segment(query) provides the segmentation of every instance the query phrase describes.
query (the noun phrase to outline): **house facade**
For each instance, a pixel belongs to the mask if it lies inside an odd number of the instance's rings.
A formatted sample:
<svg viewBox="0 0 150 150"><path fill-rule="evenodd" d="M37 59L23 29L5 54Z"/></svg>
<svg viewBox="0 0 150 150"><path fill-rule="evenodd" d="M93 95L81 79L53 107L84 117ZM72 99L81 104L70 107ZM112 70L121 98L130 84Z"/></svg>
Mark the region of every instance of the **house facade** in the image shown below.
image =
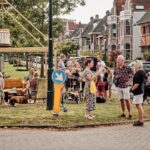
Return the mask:
<svg viewBox="0 0 150 150"><path fill-rule="evenodd" d="M97 14L95 18L91 17L90 20L90 21L87 25L85 29L83 31L81 35L82 41L82 51L94 51L95 47L96 44L97 46L97 41L96 37L92 34L93 31L97 26L101 19L100 20L98 15Z"/></svg>
<svg viewBox="0 0 150 150"><path fill-rule="evenodd" d="M140 25L141 29L141 43L140 41L141 50L144 54L145 52L150 54L150 10L148 10L142 18L138 21L138 25Z"/></svg>
<svg viewBox="0 0 150 150"><path fill-rule="evenodd" d="M109 51L114 50L120 50L127 60L137 59L135 58L140 57L141 57L140 40L140 26L137 25L137 21L139 21L143 16L148 8L150 8L150 2L147 0L114 0L113 7L111 13L111 15L107 17L108 29L108 49Z"/></svg>

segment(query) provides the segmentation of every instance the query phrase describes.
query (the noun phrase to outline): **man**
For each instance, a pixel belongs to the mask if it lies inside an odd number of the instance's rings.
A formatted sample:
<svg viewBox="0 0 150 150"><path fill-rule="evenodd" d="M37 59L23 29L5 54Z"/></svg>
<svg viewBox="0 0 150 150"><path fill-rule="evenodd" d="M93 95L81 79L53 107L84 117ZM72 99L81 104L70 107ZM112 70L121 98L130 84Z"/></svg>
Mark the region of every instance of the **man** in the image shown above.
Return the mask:
<svg viewBox="0 0 150 150"><path fill-rule="evenodd" d="M125 106L127 107L128 113L128 119L132 119L131 110L131 104L129 100L130 99L130 95L129 90L130 90L129 86L130 84L130 80L131 80L133 76L133 72L131 68L127 66L125 66L125 60L124 56L120 55L117 58L117 65L115 69L114 70L114 76L115 86L117 87L118 93L120 100L121 105L122 113L119 117L125 118L126 117L125 112Z"/></svg>

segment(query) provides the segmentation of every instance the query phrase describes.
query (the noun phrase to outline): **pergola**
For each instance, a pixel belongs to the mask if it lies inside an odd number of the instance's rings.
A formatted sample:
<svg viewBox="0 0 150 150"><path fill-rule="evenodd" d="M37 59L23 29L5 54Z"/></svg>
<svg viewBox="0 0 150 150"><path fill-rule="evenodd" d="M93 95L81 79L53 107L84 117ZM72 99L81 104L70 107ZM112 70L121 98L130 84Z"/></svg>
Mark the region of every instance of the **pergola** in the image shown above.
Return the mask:
<svg viewBox="0 0 150 150"><path fill-rule="evenodd" d="M48 47L22 47L20 48L16 47L18 48L4 47L0 47L0 53L45 53L47 56L48 51Z"/></svg>

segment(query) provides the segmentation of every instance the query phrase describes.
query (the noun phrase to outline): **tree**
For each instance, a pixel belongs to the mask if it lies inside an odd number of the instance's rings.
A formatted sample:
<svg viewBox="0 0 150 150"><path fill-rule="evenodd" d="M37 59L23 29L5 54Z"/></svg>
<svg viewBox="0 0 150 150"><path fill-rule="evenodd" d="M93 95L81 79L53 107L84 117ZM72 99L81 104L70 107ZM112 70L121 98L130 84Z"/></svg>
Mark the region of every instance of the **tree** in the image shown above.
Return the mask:
<svg viewBox="0 0 150 150"><path fill-rule="evenodd" d="M12 4L29 20L42 32L46 35L48 34L48 0L7 0ZM85 0L53 0L53 13L55 17L54 18L54 32L53 30L54 37L58 37L59 33L62 32L63 28L63 22L59 17L58 19L58 15L62 14L66 14L71 12L72 11L79 5L85 5ZM18 24L17 26L11 19L6 16L4 19L3 24L4 22L4 26L10 28L11 32L12 42L12 46L20 47L21 46L34 46L39 45L33 39L20 28L18 28ZM15 16L17 16L17 19L21 22L22 22L25 27L36 37L38 37L41 42L45 45L47 45L47 43L39 33L37 32L27 23L20 17L15 12L8 8L9 12Z"/></svg>
<svg viewBox="0 0 150 150"><path fill-rule="evenodd" d="M79 46L76 42L65 40L66 41L62 41L56 44L56 47L55 47L57 51L57 54L63 53L64 54L68 57L75 55L76 55L76 53L79 48Z"/></svg>
<svg viewBox="0 0 150 150"><path fill-rule="evenodd" d="M118 55L121 55L121 51L117 50L113 51L110 51L109 56L109 60L114 62L115 60L116 62L116 57L117 59Z"/></svg>

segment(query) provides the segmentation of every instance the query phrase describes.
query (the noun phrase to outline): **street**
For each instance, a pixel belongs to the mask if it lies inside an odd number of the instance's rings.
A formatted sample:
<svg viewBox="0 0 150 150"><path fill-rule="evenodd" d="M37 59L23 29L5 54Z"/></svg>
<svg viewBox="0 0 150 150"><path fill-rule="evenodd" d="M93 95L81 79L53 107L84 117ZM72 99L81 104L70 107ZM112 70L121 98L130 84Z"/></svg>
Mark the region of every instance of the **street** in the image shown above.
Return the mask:
<svg viewBox="0 0 150 150"><path fill-rule="evenodd" d="M62 131L40 130L35 130L37 129L32 130L28 129L29 130L11 130L7 129L3 130L0 130L0 150L149 150L150 148L150 141L149 143L150 135L150 122L146 122L144 127L133 127L132 124L128 125L117 126L111 127L102 127L96 128L80 129L76 131Z"/></svg>

